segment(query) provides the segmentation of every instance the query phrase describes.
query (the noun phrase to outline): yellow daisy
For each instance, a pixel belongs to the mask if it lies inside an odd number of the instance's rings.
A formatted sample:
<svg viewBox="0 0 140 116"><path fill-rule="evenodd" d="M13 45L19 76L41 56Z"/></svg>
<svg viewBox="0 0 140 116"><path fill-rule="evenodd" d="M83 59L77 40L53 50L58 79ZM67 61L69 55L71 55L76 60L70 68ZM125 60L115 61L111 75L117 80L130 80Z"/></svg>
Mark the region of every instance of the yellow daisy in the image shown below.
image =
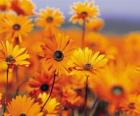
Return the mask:
<svg viewBox="0 0 140 116"><path fill-rule="evenodd" d="M76 70L78 71L82 71L80 72L83 73L87 75L94 73L99 69L105 66L108 60L105 55L101 55L100 52L96 52L94 53L91 49L87 48L81 49L82 48L77 48L79 49L75 50L72 56L70 61L69 62L70 67L71 67Z"/></svg>
<svg viewBox="0 0 140 116"><path fill-rule="evenodd" d="M27 18L29 17L22 16L18 16L14 14L10 14L12 15L6 15L5 19L4 20L0 22L1 26L0 29L0 33L6 33L7 35L8 40L10 38L12 38L15 42L16 40L16 43L22 42L22 38L28 34L28 33L32 31L33 25L34 24L32 24L30 19Z"/></svg>
<svg viewBox="0 0 140 116"><path fill-rule="evenodd" d="M37 103L35 103L34 99L31 98L26 96L18 96L14 99L12 99L12 100L8 105L7 109L7 113L4 114L4 116L43 116L43 113L41 112L40 111L41 108L39 104Z"/></svg>
<svg viewBox="0 0 140 116"><path fill-rule="evenodd" d="M56 113L56 108L61 104L55 99L57 98L50 98L47 103L44 107L44 110L47 111L48 114L51 114ZM48 94L44 93L40 94L39 95L40 100L41 98L42 104L43 106L46 101L46 99L50 96Z"/></svg>
<svg viewBox="0 0 140 116"><path fill-rule="evenodd" d="M41 11L40 10L39 16L37 20L37 25L44 28L53 27L57 27L64 23L64 17L62 13L59 9L56 9L48 7L47 8Z"/></svg>
<svg viewBox="0 0 140 116"><path fill-rule="evenodd" d="M6 43L1 42L0 53L0 61L1 63L4 62L9 66L15 66L13 65L20 66L28 66L30 64L28 60L27 59L29 58L29 54L27 52L25 48L20 48L18 45L14 46L10 43L7 41L6 42Z"/></svg>
<svg viewBox="0 0 140 116"><path fill-rule="evenodd" d="M99 10L97 6L95 6L94 2L88 3L90 2L85 1L87 2L81 3L83 2L76 2L76 3L72 5L72 9L73 15L70 20L72 23L82 23L83 21L87 21L92 18L96 18L99 14Z"/></svg>

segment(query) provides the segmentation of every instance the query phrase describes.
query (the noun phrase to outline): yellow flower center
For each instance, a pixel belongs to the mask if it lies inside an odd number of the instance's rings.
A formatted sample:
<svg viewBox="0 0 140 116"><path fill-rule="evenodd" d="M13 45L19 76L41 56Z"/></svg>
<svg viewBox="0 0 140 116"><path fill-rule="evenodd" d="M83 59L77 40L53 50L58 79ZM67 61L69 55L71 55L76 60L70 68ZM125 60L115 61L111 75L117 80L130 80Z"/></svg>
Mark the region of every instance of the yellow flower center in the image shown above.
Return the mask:
<svg viewBox="0 0 140 116"><path fill-rule="evenodd" d="M17 31L21 29L21 26L18 24L14 24L13 27L13 29Z"/></svg>
<svg viewBox="0 0 140 116"><path fill-rule="evenodd" d="M46 21L49 23L53 22L53 17L50 16L46 18Z"/></svg>
<svg viewBox="0 0 140 116"><path fill-rule="evenodd" d="M15 62L15 60L13 56L9 55L6 59L5 61L9 64L11 64Z"/></svg>
<svg viewBox="0 0 140 116"><path fill-rule="evenodd" d="M53 56L56 61L58 61L58 62L63 60L64 56L63 52L59 50L55 51Z"/></svg>
<svg viewBox="0 0 140 116"><path fill-rule="evenodd" d="M83 66L84 70L89 71L93 69L91 68L93 68L91 64L88 63Z"/></svg>
<svg viewBox="0 0 140 116"><path fill-rule="evenodd" d="M122 87L118 86L116 86L112 88L112 92L115 96L119 96L123 94L123 92L124 92Z"/></svg>

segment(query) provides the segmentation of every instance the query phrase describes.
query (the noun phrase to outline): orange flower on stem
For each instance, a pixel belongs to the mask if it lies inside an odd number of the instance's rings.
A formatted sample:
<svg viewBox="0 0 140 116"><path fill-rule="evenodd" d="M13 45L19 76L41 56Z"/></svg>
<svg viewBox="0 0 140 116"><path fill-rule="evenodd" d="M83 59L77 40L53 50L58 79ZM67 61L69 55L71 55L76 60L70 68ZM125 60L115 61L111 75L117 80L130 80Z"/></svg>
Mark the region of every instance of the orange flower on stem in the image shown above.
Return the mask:
<svg viewBox="0 0 140 116"><path fill-rule="evenodd" d="M29 17L19 16L18 16L14 14L8 14L10 15L6 15L4 19L2 19L4 20L0 22L1 25L0 30L1 30L0 33L6 33L7 35L7 39L12 39L16 45L17 44L18 44L22 42L24 36L25 36L30 32L32 31L33 25L34 24L32 24L30 19L27 18Z"/></svg>
<svg viewBox="0 0 140 116"><path fill-rule="evenodd" d="M86 28L86 24L90 19L95 18L97 17L99 13L98 8L99 7L95 6L94 2L92 2L88 3L87 1L83 3L81 2L76 2L72 7L73 16L71 17L70 21L73 23L78 23L82 24L82 33L81 46L84 47L85 40Z"/></svg>

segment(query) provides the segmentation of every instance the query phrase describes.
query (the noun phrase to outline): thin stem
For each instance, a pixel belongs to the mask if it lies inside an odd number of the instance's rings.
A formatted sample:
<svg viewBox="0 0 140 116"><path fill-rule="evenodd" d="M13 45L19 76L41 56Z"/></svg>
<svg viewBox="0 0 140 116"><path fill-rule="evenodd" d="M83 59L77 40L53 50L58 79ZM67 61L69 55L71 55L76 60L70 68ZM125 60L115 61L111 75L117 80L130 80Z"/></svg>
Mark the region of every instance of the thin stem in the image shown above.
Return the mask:
<svg viewBox="0 0 140 116"><path fill-rule="evenodd" d="M92 111L90 116L93 116L95 114L97 107L99 103L99 100L96 96L92 107Z"/></svg>
<svg viewBox="0 0 140 116"><path fill-rule="evenodd" d="M86 76L85 87L85 101L84 106L85 110L84 108L85 112L85 116L87 115L87 107L86 109L87 105L88 93L88 76Z"/></svg>
<svg viewBox="0 0 140 116"><path fill-rule="evenodd" d="M54 76L52 85L49 96L48 97L43 105L41 109L42 112L43 110L50 98L52 94L55 83L56 78L56 74L54 72Z"/></svg>
<svg viewBox="0 0 140 116"><path fill-rule="evenodd" d="M83 20L82 33L81 46L83 49L85 41L86 28L86 20L85 19Z"/></svg>
<svg viewBox="0 0 140 116"><path fill-rule="evenodd" d="M6 83L5 92L4 105L4 113L6 110L6 106L8 95L8 85L9 73L9 67L8 65L6 72Z"/></svg>

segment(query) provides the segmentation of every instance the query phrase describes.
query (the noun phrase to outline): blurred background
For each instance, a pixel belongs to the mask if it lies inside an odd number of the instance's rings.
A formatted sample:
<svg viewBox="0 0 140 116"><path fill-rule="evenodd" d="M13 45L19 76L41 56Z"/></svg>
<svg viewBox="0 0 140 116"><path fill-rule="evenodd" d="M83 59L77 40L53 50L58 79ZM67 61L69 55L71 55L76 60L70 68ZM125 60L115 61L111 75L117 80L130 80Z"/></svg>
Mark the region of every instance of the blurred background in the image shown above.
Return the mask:
<svg viewBox="0 0 140 116"><path fill-rule="evenodd" d="M95 0L96 5L98 5L100 9L100 17L104 19L105 21L105 26L102 31L106 33L113 34L113 33L118 34L122 34L134 31L139 31L140 29L140 0ZM70 10L70 5L71 5L78 0L34 0L33 1L36 5L36 11L39 11L37 10L47 7L45 6L50 6L56 8L60 8L60 9L65 15L65 16L67 20L70 16L71 15ZM65 25L66 26L70 25L69 24L68 21ZM80 1L86 1L84 0L79 0Z"/></svg>

